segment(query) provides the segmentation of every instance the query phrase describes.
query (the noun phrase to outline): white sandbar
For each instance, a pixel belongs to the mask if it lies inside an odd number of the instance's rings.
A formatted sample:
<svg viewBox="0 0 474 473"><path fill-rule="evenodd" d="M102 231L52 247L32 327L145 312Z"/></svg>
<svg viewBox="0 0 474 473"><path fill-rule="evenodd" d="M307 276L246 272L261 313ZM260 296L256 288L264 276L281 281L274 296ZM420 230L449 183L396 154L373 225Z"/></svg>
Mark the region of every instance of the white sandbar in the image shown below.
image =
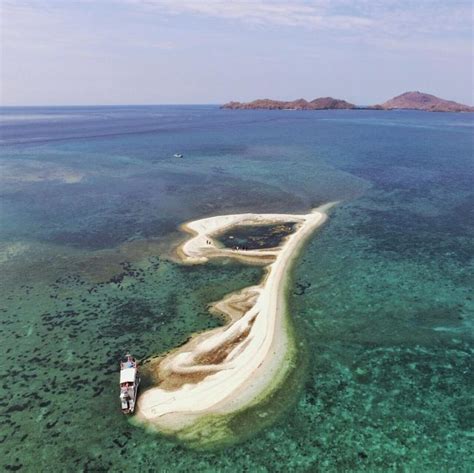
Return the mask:
<svg viewBox="0 0 474 473"><path fill-rule="evenodd" d="M137 418L164 431L173 432L191 425L204 415L230 413L250 404L270 387L282 371L288 347L288 335L285 328L286 310L285 283L292 260L306 240L326 219L326 206L304 215L294 214L244 214L219 216L193 221L183 225L183 230L193 235L177 251L184 263L203 263L214 257L232 257L266 265L266 273L260 285L250 287L233 294L214 304L214 309L227 315L230 321L227 325L198 335L185 345L167 355L160 361L158 370L163 383L142 393L138 399ZM215 235L235 226L286 223L296 223L296 230L284 239L281 245L275 248L243 251L220 247Z"/></svg>

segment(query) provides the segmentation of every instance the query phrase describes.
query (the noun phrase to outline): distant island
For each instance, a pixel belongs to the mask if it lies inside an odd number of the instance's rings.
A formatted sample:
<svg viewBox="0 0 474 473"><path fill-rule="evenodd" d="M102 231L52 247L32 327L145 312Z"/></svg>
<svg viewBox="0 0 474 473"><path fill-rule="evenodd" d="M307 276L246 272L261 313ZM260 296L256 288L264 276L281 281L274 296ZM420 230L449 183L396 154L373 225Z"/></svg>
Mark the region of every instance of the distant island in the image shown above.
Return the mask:
<svg viewBox="0 0 474 473"><path fill-rule="evenodd" d="M298 110L314 110L337 109L353 109L357 106L348 102L330 97L325 97L321 98L317 98L309 102L303 98L292 101L280 101L268 99L258 99L254 101L245 103L232 101L222 106L221 108L230 109L259 109Z"/></svg>
<svg viewBox="0 0 474 473"><path fill-rule="evenodd" d="M409 109L438 112L474 112L474 107L443 99L430 94L423 93L416 91L414 92L406 92L387 101L380 105L379 107L384 110L403 109Z"/></svg>
<svg viewBox="0 0 474 473"><path fill-rule="evenodd" d="M293 101L282 101L267 99L258 99L251 102L242 102L232 101L221 106L222 109L247 110L259 109L276 110L319 110L342 109L399 110L405 109L438 112L474 112L474 107L443 99L430 94L415 91L413 92L406 92L387 101L379 105L367 106L357 106L344 100L327 97L317 98L311 101L306 100L301 98Z"/></svg>

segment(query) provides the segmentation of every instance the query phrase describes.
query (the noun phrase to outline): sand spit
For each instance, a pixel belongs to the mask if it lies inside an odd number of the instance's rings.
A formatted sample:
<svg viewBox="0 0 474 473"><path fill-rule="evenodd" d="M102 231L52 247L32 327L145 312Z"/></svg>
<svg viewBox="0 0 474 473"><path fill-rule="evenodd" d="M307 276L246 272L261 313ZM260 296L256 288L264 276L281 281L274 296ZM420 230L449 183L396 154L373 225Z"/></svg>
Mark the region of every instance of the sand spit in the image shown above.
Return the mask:
<svg viewBox="0 0 474 473"><path fill-rule="evenodd" d="M214 304L213 311L224 314L228 319L228 325L196 335L183 346L161 358L156 369L159 385L142 393L139 398L136 419L167 433L176 433L191 429L206 417L232 413L252 404L278 386L288 371L288 358L291 345L286 328L286 277L293 259L309 236L326 220L326 205L304 215L294 214L244 214L219 216L193 221L183 225L181 229L193 235L179 247L178 254L184 263L193 264L204 263L212 258L225 257L237 258L255 264L266 264L266 274L260 284L229 295ZM283 240L279 247L267 249L247 250L222 248L216 238L219 234L236 226L287 223L296 223L294 232Z"/></svg>

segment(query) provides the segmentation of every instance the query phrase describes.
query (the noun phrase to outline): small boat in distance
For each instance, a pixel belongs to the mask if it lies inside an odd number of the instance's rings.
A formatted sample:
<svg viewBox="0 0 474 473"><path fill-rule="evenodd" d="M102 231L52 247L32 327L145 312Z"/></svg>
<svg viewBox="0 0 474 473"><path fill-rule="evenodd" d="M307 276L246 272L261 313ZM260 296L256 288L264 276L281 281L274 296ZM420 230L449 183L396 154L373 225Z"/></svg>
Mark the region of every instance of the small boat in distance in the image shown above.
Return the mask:
<svg viewBox="0 0 474 473"><path fill-rule="evenodd" d="M175 153L173 156L173 157L178 158L183 158L183 154Z"/></svg>
<svg viewBox="0 0 474 473"><path fill-rule="evenodd" d="M120 363L120 396L122 412L125 414L132 414L135 409L138 388L140 380L138 372L138 362L128 353Z"/></svg>

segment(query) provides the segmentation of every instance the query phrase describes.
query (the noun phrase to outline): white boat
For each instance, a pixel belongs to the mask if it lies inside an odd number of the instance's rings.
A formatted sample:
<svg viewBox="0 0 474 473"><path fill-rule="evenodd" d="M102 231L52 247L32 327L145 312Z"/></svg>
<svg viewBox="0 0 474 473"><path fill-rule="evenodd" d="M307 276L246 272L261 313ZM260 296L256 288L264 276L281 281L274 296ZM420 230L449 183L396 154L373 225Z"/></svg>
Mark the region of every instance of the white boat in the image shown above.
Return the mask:
<svg viewBox="0 0 474 473"><path fill-rule="evenodd" d="M183 158L183 154L175 153L173 156L173 157L178 158Z"/></svg>
<svg viewBox="0 0 474 473"><path fill-rule="evenodd" d="M138 388L140 380L138 372L138 363L130 354L126 354L125 359L120 362L120 396L122 412L125 414L130 414L134 413L137 396Z"/></svg>

